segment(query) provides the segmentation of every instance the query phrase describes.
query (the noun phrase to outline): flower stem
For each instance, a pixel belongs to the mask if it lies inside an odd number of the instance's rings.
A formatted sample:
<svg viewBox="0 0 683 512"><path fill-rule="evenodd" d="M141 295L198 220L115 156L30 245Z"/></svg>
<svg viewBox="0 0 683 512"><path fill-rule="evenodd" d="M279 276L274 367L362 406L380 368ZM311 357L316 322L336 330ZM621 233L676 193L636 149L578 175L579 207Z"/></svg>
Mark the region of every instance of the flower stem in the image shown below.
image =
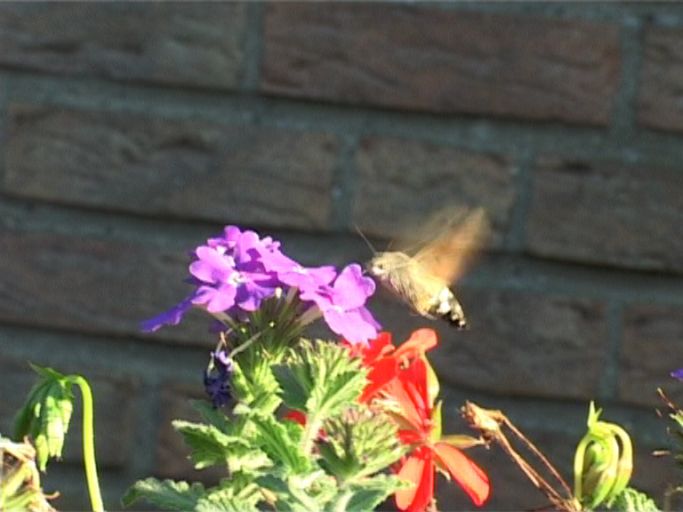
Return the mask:
<svg viewBox="0 0 683 512"><path fill-rule="evenodd" d="M318 437L322 422L315 417L309 414L301 441L302 450L306 455L310 455L312 451L315 440Z"/></svg>
<svg viewBox="0 0 683 512"><path fill-rule="evenodd" d="M91 505L93 512L103 512L104 508L99 485L96 465L94 439L94 412L93 399L91 389L86 379L79 375L73 375L68 378L73 384L78 385L82 395L83 405L83 450L85 470Z"/></svg>

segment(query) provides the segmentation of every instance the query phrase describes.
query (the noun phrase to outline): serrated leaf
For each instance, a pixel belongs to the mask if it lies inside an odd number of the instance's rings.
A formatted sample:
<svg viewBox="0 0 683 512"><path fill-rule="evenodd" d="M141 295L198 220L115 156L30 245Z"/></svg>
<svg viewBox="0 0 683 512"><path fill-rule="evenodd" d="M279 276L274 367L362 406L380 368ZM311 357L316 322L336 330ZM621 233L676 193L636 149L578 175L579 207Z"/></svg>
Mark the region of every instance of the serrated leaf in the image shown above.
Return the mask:
<svg viewBox="0 0 683 512"><path fill-rule="evenodd" d="M391 475L379 475L361 482L356 482L351 486L352 496L347 505L346 510L373 510L381 503L398 490L411 486L413 484L401 481L398 477Z"/></svg>
<svg viewBox="0 0 683 512"><path fill-rule="evenodd" d="M198 512L210 512L214 511L223 512L241 512L258 511L257 504L262 498L258 486L251 484L237 492L231 487L225 488L221 488L207 492L197 503L195 510Z"/></svg>
<svg viewBox="0 0 683 512"><path fill-rule="evenodd" d="M282 390L283 401L291 408L305 411L307 420L302 441L304 453L309 453L318 434L324 420L342 411L358 399L366 383L365 372L361 369L359 360L350 358L348 350L334 343L319 341L313 343L303 339L298 350L292 351L284 364L273 368L273 372Z"/></svg>
<svg viewBox="0 0 683 512"><path fill-rule="evenodd" d="M184 440L192 449L191 458L195 464L195 469L201 469L218 464L226 464L228 456L231 450L237 447L250 448L248 441L240 437L228 435L220 431L215 426L189 422L180 420L176 420L172 422L174 428L183 436Z"/></svg>
<svg viewBox="0 0 683 512"><path fill-rule="evenodd" d="M298 473L310 470L311 464L309 457L301 450L300 442L301 434L303 430L301 426L293 422L281 422L272 416L267 417L256 417L251 420L257 426L256 439L263 451L277 464L282 464L289 472Z"/></svg>
<svg viewBox="0 0 683 512"><path fill-rule="evenodd" d="M323 510L327 504L334 500L338 490L335 479L318 470L302 475L284 476L276 472L257 479L259 484L277 497L276 510L304 512Z"/></svg>
<svg viewBox="0 0 683 512"><path fill-rule="evenodd" d="M305 411L309 415L313 414L328 416L336 413L357 399L366 383L365 372L361 369L359 360L351 358L345 348L333 343L318 341L314 343L302 341L300 350L293 352L285 364L275 367L273 371L282 391L282 397L288 407Z"/></svg>
<svg viewBox="0 0 683 512"><path fill-rule="evenodd" d="M405 448L398 441L396 424L385 415L376 413L364 406L357 406L346 411L343 416L328 420L324 425L326 438L318 443L321 456L320 464L330 473L341 480L348 481L366 477L385 469L400 459L405 452Z"/></svg>
<svg viewBox="0 0 683 512"><path fill-rule="evenodd" d="M133 503L141 499L161 508L181 511L194 510L201 498L206 494L203 485L197 483L189 484L183 481L179 482L168 480L160 481L153 478L149 478L137 482L128 490L122 499L122 503L124 507L128 507Z"/></svg>
<svg viewBox="0 0 683 512"><path fill-rule="evenodd" d="M264 361L263 364L255 365L249 373L245 373L237 362L234 362L232 381L233 393L242 406L247 406L247 411L257 411L261 414L268 415L274 413L281 402L279 394L279 386L270 368ZM238 414L239 410L235 409L233 413Z"/></svg>
<svg viewBox="0 0 683 512"><path fill-rule="evenodd" d="M191 405L201 416L204 421L218 429L218 430L227 434L231 431L231 423L224 413L220 410L212 406L209 402L202 400L190 400Z"/></svg>

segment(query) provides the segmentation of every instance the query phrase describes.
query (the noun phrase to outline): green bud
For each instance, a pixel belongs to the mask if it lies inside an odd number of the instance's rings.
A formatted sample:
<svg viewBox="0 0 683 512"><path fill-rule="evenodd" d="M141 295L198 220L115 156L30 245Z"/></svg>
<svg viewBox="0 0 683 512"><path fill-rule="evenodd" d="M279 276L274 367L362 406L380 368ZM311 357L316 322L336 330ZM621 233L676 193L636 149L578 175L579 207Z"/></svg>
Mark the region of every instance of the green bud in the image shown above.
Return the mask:
<svg viewBox="0 0 683 512"><path fill-rule="evenodd" d="M72 383L69 378L49 368L43 368L33 365L33 369L41 376L41 380L32 389L25 404L19 412L15 420L14 436L17 441L27 436L32 439L36 449L36 460L41 471L45 471L49 458L61 456L73 408L73 395L71 391Z"/></svg>
<svg viewBox="0 0 683 512"><path fill-rule="evenodd" d="M588 430L577 446L574 462L574 470L575 482L574 491L575 497L585 506L592 509L603 503L609 504L625 489L629 482L633 466L633 451L630 436L618 425L598 420L602 410L597 410L591 401L587 423Z"/></svg>

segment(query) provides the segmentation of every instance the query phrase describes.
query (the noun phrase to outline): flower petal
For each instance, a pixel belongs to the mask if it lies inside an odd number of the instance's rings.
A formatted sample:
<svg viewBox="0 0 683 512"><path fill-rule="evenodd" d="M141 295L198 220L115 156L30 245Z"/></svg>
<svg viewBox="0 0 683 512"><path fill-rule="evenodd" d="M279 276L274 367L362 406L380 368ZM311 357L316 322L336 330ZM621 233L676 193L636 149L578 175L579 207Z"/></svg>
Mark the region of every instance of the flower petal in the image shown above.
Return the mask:
<svg viewBox="0 0 683 512"><path fill-rule="evenodd" d="M333 285L334 291L334 304L345 309L354 309L364 305L368 297L374 293L375 289L375 282L370 278L364 277L361 266L357 264L351 264L344 268L335 281Z"/></svg>
<svg viewBox="0 0 683 512"><path fill-rule="evenodd" d="M683 380L683 368L671 372L671 377L681 380Z"/></svg>
<svg viewBox="0 0 683 512"><path fill-rule="evenodd" d="M411 334L410 338L400 345L396 350L396 357L410 359L418 357L436 346L438 342L436 334L433 329L423 328L415 331Z"/></svg>
<svg viewBox="0 0 683 512"><path fill-rule="evenodd" d="M367 340L371 339L377 336L377 331L375 327L372 323L368 323L359 310L345 311L340 311L334 307L323 311L324 318L330 329L343 337L351 343L367 343Z"/></svg>
<svg viewBox="0 0 683 512"><path fill-rule="evenodd" d="M481 506L488 499L490 492L490 483L488 477L485 472L461 451L445 442L439 442L434 445L434 453L438 464L446 469L451 476L467 494L476 506Z"/></svg>
<svg viewBox="0 0 683 512"><path fill-rule="evenodd" d="M194 294L193 294L168 310L148 320L141 322L140 327L143 332L154 332L165 325L177 325L182 319L184 315L192 306L192 299L194 298Z"/></svg>
<svg viewBox="0 0 683 512"><path fill-rule="evenodd" d="M367 376L368 383L359 399L361 403L367 402L377 395L378 392L388 384L391 380L395 378L398 372L398 364L395 358L384 358L374 363Z"/></svg>
<svg viewBox="0 0 683 512"><path fill-rule="evenodd" d="M432 455L431 451L425 448L416 451L413 455L409 456L398 473L399 478L415 483L415 487L400 490L395 493L396 506L401 510L406 510L410 512L424 511L433 499L434 487L434 469Z"/></svg>

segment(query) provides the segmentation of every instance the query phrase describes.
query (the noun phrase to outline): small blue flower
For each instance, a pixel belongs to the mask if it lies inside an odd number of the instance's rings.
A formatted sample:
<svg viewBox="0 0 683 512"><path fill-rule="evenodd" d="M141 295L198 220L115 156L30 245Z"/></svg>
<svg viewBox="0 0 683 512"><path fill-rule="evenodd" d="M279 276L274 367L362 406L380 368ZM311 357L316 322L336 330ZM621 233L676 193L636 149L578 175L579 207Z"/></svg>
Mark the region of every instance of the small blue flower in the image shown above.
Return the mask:
<svg viewBox="0 0 683 512"><path fill-rule="evenodd" d="M683 368L681 368L672 372L671 372L670 376L679 380L683 380Z"/></svg>
<svg viewBox="0 0 683 512"><path fill-rule="evenodd" d="M222 350L217 350L211 353L211 359L204 375L204 383L205 389L210 398L214 408L220 408L228 404L231 400L230 386L233 369L232 361L226 351Z"/></svg>

